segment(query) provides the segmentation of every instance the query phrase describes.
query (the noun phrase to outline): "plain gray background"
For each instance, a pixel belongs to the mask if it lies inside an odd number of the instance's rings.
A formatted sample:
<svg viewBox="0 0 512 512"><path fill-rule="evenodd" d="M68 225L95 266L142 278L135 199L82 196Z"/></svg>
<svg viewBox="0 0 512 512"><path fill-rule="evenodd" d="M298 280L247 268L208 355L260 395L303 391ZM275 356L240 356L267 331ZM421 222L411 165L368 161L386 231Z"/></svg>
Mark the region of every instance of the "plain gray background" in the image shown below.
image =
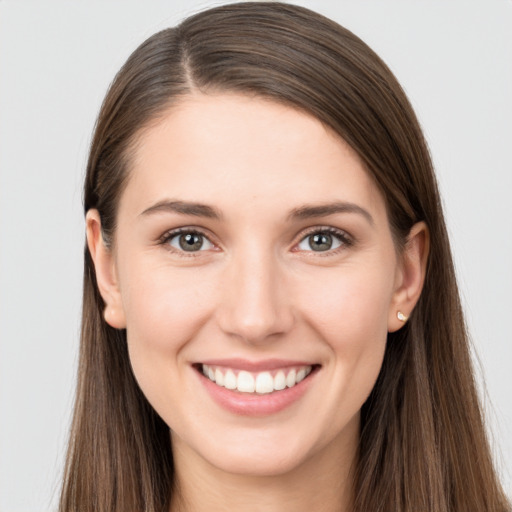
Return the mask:
<svg viewBox="0 0 512 512"><path fill-rule="evenodd" d="M99 105L115 72L140 42L157 30L174 24L190 13L222 2L172 1L0 1L0 512L50 511L55 508L72 403L78 343L84 227L81 206L81 187L90 137ZM512 137L512 4L511 0L435 1L364 0L338 1L321 0L296 2L330 16L360 36L384 58L407 91L427 135L440 182L467 319L481 365L477 380L482 390L485 376L489 425L507 491L512 495L512 338L510 322L512 315L512 167L509 148Z"/></svg>

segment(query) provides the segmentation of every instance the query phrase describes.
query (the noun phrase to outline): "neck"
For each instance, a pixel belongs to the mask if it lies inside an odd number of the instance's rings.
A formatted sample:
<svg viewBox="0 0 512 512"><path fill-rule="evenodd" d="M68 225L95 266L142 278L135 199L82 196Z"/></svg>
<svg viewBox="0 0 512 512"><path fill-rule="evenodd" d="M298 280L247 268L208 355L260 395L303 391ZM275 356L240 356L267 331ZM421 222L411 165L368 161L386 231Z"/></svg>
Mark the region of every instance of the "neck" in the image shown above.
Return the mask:
<svg viewBox="0 0 512 512"><path fill-rule="evenodd" d="M173 499L171 505L171 512L213 512L231 510L278 512L347 512L351 510L353 482L351 469L355 463L357 448L357 436L347 443L347 439L334 441L290 471L278 475L262 476L229 473L210 464L188 446L172 436L173 451L175 466L175 477Z"/></svg>

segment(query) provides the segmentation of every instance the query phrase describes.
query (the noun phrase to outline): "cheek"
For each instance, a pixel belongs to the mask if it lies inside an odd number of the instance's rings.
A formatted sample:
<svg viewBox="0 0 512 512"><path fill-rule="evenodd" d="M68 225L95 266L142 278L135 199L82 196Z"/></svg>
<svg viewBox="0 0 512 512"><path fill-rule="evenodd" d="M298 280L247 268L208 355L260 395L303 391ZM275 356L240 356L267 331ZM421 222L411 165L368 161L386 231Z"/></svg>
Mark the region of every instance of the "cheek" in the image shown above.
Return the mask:
<svg viewBox="0 0 512 512"><path fill-rule="evenodd" d="M310 314L311 323L327 346L330 354L325 368L330 384L326 394L328 404L339 404L339 406L325 411L324 422L331 425L331 435L335 436L358 415L362 406L372 391L382 366L387 340L387 324L391 287L387 277L368 274L347 276L330 286L328 291L316 294L317 301L311 305Z"/></svg>
<svg viewBox="0 0 512 512"><path fill-rule="evenodd" d="M194 332L205 313L205 309L211 301L210 297L213 290L212 281L208 276L198 279L197 273L192 268L175 271L164 266L141 265L132 265L126 274L129 278L127 287L122 291L124 307L127 319L127 330L138 335L137 337L152 339L155 344L159 342L164 346L168 346L173 337L179 334L179 338L185 338ZM165 335L152 338L159 333Z"/></svg>
<svg viewBox="0 0 512 512"><path fill-rule="evenodd" d="M340 272L336 275L332 275L324 283L312 281L305 286L300 294L303 312L311 324L322 333L328 343L336 350L350 349L351 344L362 348L373 340L386 338L387 332L388 312L392 296L392 282L386 274L367 272Z"/></svg>
<svg viewBox="0 0 512 512"><path fill-rule="evenodd" d="M315 331L328 350L329 355L326 360L326 371L329 372L331 385L328 391L332 403L345 403L337 412L337 420L332 423L338 426L346 423L352 415L356 414L372 390L381 368L387 340L388 312L393 290L393 284L387 272L356 272L353 268L351 272L341 272L330 280L328 285L321 286L310 283L307 301L302 295L302 309L311 329Z"/></svg>
<svg viewBox="0 0 512 512"><path fill-rule="evenodd" d="M183 365L178 364L182 358L182 349L195 337L207 318L213 287L207 284L212 282L206 278L199 281L188 271L173 272L168 268L141 266L130 267L128 286L123 291L123 306L125 310L127 325L127 339L131 363L136 377L146 394L153 395L155 390L148 389L168 379L170 384L179 386ZM173 362L177 365L170 371Z"/></svg>

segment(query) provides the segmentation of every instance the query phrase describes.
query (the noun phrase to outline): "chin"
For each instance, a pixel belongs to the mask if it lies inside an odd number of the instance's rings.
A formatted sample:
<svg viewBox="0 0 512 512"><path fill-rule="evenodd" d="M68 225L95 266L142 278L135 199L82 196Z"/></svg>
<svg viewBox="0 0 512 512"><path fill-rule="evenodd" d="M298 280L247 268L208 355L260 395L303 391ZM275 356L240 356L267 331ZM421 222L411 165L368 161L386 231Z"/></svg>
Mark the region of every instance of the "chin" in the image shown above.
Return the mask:
<svg viewBox="0 0 512 512"><path fill-rule="evenodd" d="M272 477L281 476L292 472L301 466L305 460L298 452L292 453L275 450L273 453L266 454L256 448L248 452L230 454L229 452L219 459L210 460L209 462L223 472L249 477Z"/></svg>
<svg viewBox="0 0 512 512"><path fill-rule="evenodd" d="M241 431L237 433L232 431L223 439L217 436L216 441L202 446L194 446L196 453L211 466L223 472L250 477L273 477L288 474L299 468L305 463L326 448L324 443L319 444L312 439L305 438L298 433L294 435L288 431L278 432L273 431L271 427L262 426L259 430L246 432Z"/></svg>

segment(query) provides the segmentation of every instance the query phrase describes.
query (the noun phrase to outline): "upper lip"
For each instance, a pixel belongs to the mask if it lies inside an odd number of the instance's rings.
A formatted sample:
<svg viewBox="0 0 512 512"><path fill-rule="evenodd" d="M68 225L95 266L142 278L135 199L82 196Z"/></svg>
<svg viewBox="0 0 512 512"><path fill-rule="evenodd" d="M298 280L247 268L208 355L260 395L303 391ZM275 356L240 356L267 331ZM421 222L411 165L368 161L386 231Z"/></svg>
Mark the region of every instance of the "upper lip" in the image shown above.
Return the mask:
<svg viewBox="0 0 512 512"><path fill-rule="evenodd" d="M203 365L224 367L234 369L243 370L251 372L258 372L270 370L274 370L283 368L292 367L313 366L315 363L304 361L281 359L269 359L257 361L253 361L239 358L231 358L229 359L211 359L202 361L197 364L203 364Z"/></svg>

